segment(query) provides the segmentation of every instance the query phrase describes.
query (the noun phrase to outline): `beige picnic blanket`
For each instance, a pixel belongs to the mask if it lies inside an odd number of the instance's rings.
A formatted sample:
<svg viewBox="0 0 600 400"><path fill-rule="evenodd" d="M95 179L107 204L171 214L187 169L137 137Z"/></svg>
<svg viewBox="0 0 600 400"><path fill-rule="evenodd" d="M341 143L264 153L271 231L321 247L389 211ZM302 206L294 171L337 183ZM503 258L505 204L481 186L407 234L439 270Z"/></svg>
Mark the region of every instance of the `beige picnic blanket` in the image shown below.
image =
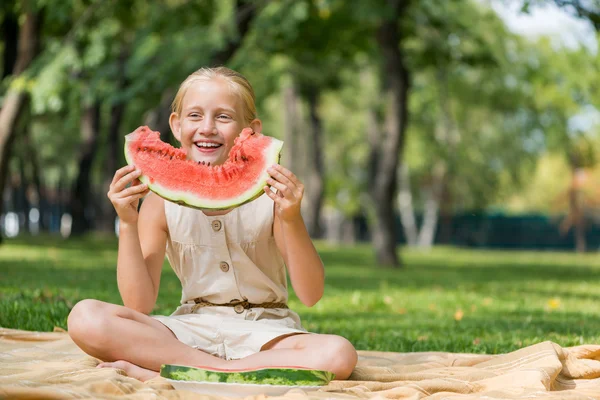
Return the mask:
<svg viewBox="0 0 600 400"><path fill-rule="evenodd" d="M600 345L587 345L565 348L551 342L543 342L506 354L498 355L460 354L437 352L403 353L360 351L358 364L349 381L334 381L319 390L305 392L294 388L283 396L271 398L284 400L377 398L402 399L519 399L529 398L552 399L600 399ZM65 332L32 332L0 328L0 399L60 399L83 398L110 399L190 399L212 400L225 398L174 389L165 379L158 377L144 383L124 375L123 371L109 368L95 368L99 361L81 352ZM262 400L265 396L247 396L247 400Z"/></svg>

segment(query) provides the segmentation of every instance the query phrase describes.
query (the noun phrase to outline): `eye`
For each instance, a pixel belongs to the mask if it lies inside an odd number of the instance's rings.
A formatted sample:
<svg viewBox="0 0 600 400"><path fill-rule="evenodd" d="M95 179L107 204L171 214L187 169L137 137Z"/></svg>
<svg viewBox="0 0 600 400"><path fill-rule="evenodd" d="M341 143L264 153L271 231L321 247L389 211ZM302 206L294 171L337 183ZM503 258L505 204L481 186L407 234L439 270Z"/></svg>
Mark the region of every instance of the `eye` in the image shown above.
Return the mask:
<svg viewBox="0 0 600 400"><path fill-rule="evenodd" d="M221 114L216 118L223 120L230 120L233 119L229 116L225 114Z"/></svg>
<svg viewBox="0 0 600 400"><path fill-rule="evenodd" d="M193 112L188 115L191 118L200 118L201 116L202 115L196 112Z"/></svg>

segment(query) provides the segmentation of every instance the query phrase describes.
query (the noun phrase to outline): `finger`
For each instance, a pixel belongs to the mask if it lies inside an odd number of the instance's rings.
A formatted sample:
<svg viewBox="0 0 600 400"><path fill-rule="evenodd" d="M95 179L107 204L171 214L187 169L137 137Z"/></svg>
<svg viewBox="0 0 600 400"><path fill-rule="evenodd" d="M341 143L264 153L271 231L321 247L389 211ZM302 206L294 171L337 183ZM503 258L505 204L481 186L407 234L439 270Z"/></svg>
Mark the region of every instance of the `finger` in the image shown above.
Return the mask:
<svg viewBox="0 0 600 400"><path fill-rule="evenodd" d="M118 198L123 198L139 193L146 191L148 188L146 184L139 184L137 185L133 185L130 187L120 192L115 196Z"/></svg>
<svg viewBox="0 0 600 400"><path fill-rule="evenodd" d="M126 174L131 172L135 170L135 166L131 165L126 165L116 171L112 181L110 185L111 187L120 179Z"/></svg>
<svg viewBox="0 0 600 400"><path fill-rule="evenodd" d="M289 187L290 189L294 190L297 186L297 184L280 170L280 169L276 167L272 167L268 169L268 171L272 178L273 178ZM290 174L292 173L288 171Z"/></svg>
<svg viewBox="0 0 600 400"><path fill-rule="evenodd" d="M269 194L273 194L275 196L283 198L284 197L280 190L279 190L273 186L267 186L265 187L269 187Z"/></svg>
<svg viewBox="0 0 600 400"><path fill-rule="evenodd" d="M113 192L119 192L126 188L128 184L133 182L134 179L138 178L142 175L140 170L133 170L135 171L131 172L119 179L113 187Z"/></svg>
<svg viewBox="0 0 600 400"><path fill-rule="evenodd" d="M147 195L148 191L143 192L132 195L119 199L118 198L117 204L121 206L125 207L136 201L137 201Z"/></svg>
<svg viewBox="0 0 600 400"><path fill-rule="evenodd" d="M288 169L284 167L279 164L275 164L271 167L278 172L283 175L297 186L301 183L297 176Z"/></svg>
<svg viewBox="0 0 600 400"><path fill-rule="evenodd" d="M272 178L268 178L267 181L268 184L276 188L280 194L284 195L281 197L293 198L293 192L290 190L291 189L282 183L277 181Z"/></svg>
<svg viewBox="0 0 600 400"><path fill-rule="evenodd" d="M270 187L269 186L265 186L263 189L268 196L277 203L277 202L281 201L282 197L278 194L272 191Z"/></svg>

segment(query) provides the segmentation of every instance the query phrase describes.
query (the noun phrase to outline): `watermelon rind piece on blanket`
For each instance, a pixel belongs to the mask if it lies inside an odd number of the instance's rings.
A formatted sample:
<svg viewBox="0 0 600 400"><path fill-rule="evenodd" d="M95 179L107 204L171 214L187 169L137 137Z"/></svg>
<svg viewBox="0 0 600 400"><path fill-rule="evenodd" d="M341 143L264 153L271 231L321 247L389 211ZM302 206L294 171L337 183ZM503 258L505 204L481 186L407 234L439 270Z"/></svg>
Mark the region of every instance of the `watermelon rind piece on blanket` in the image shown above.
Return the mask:
<svg viewBox="0 0 600 400"><path fill-rule="evenodd" d="M195 367L170 364L166 364L161 367L160 376L171 380L184 381L248 384L290 386L322 386L326 385L335 378L335 374L331 372L319 370L305 369L296 367L264 368L249 370L225 370Z"/></svg>

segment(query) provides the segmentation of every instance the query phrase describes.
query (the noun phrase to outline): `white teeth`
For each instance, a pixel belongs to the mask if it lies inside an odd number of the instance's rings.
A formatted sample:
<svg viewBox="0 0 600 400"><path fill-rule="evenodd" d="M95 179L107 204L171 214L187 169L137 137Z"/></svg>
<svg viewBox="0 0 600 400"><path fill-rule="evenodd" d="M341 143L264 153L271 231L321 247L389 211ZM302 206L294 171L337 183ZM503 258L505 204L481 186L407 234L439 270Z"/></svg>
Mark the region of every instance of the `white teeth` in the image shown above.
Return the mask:
<svg viewBox="0 0 600 400"><path fill-rule="evenodd" d="M220 147L222 145L215 143L210 143L202 142L200 143L196 143L196 145L197 147L212 148Z"/></svg>

